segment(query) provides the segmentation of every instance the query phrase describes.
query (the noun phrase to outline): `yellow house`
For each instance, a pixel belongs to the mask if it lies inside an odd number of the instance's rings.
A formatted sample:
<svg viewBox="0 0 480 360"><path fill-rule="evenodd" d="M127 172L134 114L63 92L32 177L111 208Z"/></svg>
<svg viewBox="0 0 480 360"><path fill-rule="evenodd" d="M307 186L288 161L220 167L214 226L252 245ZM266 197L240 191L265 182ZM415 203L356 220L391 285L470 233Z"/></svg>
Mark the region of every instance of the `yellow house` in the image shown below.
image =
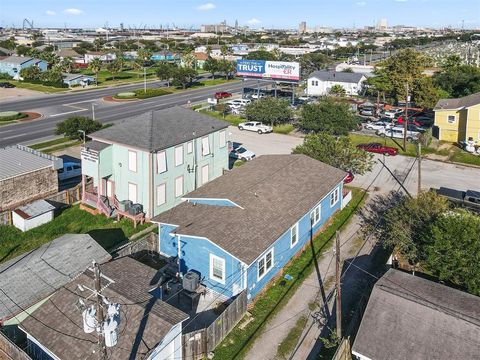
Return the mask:
<svg viewBox="0 0 480 360"><path fill-rule="evenodd" d="M480 143L480 92L465 97L454 99L443 99L439 100L434 109L435 115L435 126L433 130L434 136L441 140L452 142L466 141L472 138L476 143Z"/></svg>

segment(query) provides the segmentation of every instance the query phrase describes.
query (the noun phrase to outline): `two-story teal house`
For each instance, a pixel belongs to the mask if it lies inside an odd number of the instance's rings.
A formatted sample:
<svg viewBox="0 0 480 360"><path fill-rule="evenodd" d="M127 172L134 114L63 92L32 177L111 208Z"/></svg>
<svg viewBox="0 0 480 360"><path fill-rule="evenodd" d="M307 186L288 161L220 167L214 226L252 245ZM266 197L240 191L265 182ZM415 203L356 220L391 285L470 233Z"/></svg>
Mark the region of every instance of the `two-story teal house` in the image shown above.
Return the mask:
<svg viewBox="0 0 480 360"><path fill-rule="evenodd" d="M153 111L119 121L112 126L89 135L93 140L83 146L82 153L82 166L83 202L92 206L109 215L119 209L119 203L129 199L133 204L142 204L145 217L149 219L178 204L185 195L221 175L228 169L227 123L182 107L173 107L163 110Z"/></svg>
<svg viewBox="0 0 480 360"><path fill-rule="evenodd" d="M204 284L208 289L229 299L246 289L248 301L252 301L295 255L304 249L313 237L326 225L333 215L345 205L343 182L346 176L345 172L303 155L264 155L249 162L183 197L184 202L154 218L153 222L159 223L159 253L177 259L179 273L184 274L188 271L194 271L200 274Z"/></svg>

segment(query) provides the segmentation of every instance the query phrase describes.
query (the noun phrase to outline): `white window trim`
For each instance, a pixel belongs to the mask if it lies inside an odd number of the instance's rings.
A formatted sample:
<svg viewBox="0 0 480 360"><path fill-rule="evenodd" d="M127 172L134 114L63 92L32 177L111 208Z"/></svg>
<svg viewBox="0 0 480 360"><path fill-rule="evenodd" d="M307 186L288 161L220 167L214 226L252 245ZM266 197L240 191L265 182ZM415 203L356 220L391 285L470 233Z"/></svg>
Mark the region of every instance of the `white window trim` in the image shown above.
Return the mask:
<svg viewBox="0 0 480 360"><path fill-rule="evenodd" d="M131 171L136 173L138 168L138 156L137 152L132 150L128 150L128 167L129 171ZM135 156L135 168L134 171L131 167L130 159L130 154L134 154Z"/></svg>
<svg viewBox="0 0 480 360"><path fill-rule="evenodd" d="M268 274L270 270L274 267L274 249L273 247L267 251L264 255L257 260L257 281L259 281ZM265 271L260 277L259 270L260 270L259 263L262 259L264 260L265 267ZM269 268L267 268L267 254L268 254L271 253L272 255L272 260L271 267Z"/></svg>
<svg viewBox="0 0 480 360"><path fill-rule="evenodd" d="M457 116L455 115L447 115L447 123L450 124L455 124L457 119ZM454 120L451 122L450 122L449 118L452 116L453 116Z"/></svg>
<svg viewBox="0 0 480 360"><path fill-rule="evenodd" d="M128 182L128 189L127 187L128 193L128 199L135 203L138 203L138 185L136 183ZM130 197L130 185L133 185L135 188L135 201L131 200Z"/></svg>
<svg viewBox="0 0 480 360"><path fill-rule="evenodd" d="M190 140L187 144L187 154L189 154L193 152L193 139L191 142Z"/></svg>
<svg viewBox="0 0 480 360"><path fill-rule="evenodd" d="M175 198L178 198L184 195L184 180L183 175L176 177L174 181L174 192ZM177 195L177 180L181 178L182 180L182 190L181 194Z"/></svg>
<svg viewBox="0 0 480 360"><path fill-rule="evenodd" d="M167 171L167 159L165 150L157 153L157 157L156 161L157 165L157 174L163 173ZM165 167L164 165L164 169L160 169L159 164L159 160L160 156L163 156ZM164 171L159 171L162 170Z"/></svg>
<svg viewBox="0 0 480 360"><path fill-rule="evenodd" d="M167 198L166 183L162 183L158 185L157 184L156 190L157 188L156 195L156 205L159 206L160 206L166 203L167 202ZM158 195L159 188L162 187L163 185L164 191L164 199L165 201L161 203L159 203L160 197Z"/></svg>
<svg viewBox="0 0 480 360"><path fill-rule="evenodd" d="M336 187L330 194L330 207L332 207L338 203L340 197L339 194L339 187ZM332 195L334 200L332 203Z"/></svg>
<svg viewBox="0 0 480 360"><path fill-rule="evenodd" d="M201 144L202 156L207 156L211 154L210 149L210 143L209 138L210 137L206 136L201 139ZM206 138L208 147L207 152L204 151L204 141Z"/></svg>
<svg viewBox="0 0 480 360"><path fill-rule="evenodd" d="M226 131L224 130L220 131L219 132L219 148L223 148L225 147L227 143L226 138ZM222 135L223 137L223 142L222 139Z"/></svg>
<svg viewBox="0 0 480 360"><path fill-rule="evenodd" d="M183 165L184 161L183 145L179 145L174 148L174 162L175 166L179 166ZM180 162L177 163L177 151L180 150L181 148L181 157Z"/></svg>
<svg viewBox="0 0 480 360"><path fill-rule="evenodd" d="M289 231L290 235L290 248L292 248L296 246L298 244L299 240L299 223L297 222L291 227ZM295 231L296 239L295 243L292 243L292 231L295 227Z"/></svg>
<svg viewBox="0 0 480 360"><path fill-rule="evenodd" d="M314 208L311 213L311 217L310 218L314 220L312 224L312 227L319 223L321 219L321 204L320 204ZM318 208L318 219L315 219L315 213Z"/></svg>
<svg viewBox="0 0 480 360"><path fill-rule="evenodd" d="M222 284L225 284L226 273L225 260L224 258L221 258L213 254L210 254L210 279ZM220 279L214 276L213 267L213 263L214 259L220 261L222 264L222 269L223 277L224 278Z"/></svg>

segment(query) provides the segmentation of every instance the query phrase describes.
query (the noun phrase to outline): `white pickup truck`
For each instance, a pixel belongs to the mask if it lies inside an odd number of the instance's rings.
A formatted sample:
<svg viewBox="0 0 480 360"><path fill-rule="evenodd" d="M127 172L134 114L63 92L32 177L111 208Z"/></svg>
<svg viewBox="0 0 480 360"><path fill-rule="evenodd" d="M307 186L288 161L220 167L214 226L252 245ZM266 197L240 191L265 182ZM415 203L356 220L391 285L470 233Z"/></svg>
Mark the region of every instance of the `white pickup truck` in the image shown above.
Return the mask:
<svg viewBox="0 0 480 360"><path fill-rule="evenodd" d="M264 124L260 122L250 121L251 122L240 123L237 127L241 130L245 130L257 132L258 134L262 134L269 133L273 132L273 128L270 126L264 125Z"/></svg>

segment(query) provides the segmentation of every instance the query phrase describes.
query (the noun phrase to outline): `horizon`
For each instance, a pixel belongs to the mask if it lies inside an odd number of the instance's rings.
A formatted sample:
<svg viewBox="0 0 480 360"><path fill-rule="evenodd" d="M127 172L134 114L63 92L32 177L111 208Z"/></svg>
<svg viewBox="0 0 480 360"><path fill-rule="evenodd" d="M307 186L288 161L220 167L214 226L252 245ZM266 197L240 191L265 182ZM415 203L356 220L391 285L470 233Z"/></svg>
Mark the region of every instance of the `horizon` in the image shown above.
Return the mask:
<svg viewBox="0 0 480 360"><path fill-rule="evenodd" d="M85 0L80 3L70 0L60 2L52 0L25 0L21 15L16 4L7 0L0 0L2 11L0 18L0 26L6 28L13 27L22 28L24 18L33 21L34 28L71 28L94 29L103 27L118 28L123 22L125 29L145 27L149 29L172 28L176 27L181 29L194 30L205 24L217 24L225 20L232 26L238 21L239 26L248 26L253 29L298 29L299 23L306 20L307 28L323 27L339 29L361 29L367 26L375 26L379 20L386 19L389 27L401 25L422 28L447 28L475 30L480 28L480 0L460 0L453 2L446 0L371 0L367 1L351 0L342 0L322 4L312 0L297 0L292 7L286 0L267 0L260 3L250 0L244 0L241 4L231 1L205 1L185 0L180 3L171 4L164 1L139 0L134 3L125 0L97 2L93 0ZM134 16L125 16L133 12Z"/></svg>

